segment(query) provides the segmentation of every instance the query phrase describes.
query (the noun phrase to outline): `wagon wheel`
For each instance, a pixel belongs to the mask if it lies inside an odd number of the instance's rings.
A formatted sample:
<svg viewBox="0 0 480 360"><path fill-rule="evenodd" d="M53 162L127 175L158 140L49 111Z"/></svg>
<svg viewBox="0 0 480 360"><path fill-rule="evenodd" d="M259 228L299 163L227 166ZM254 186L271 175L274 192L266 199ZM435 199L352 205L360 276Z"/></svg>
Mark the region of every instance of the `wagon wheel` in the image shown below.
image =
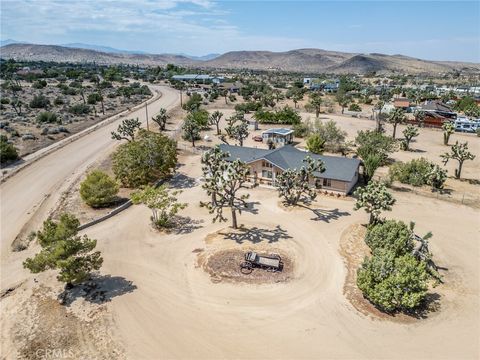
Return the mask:
<svg viewBox="0 0 480 360"><path fill-rule="evenodd" d="M281 259L280 255L276 254L274 254L270 256L272 257L279 260L281 263Z"/></svg>
<svg viewBox="0 0 480 360"><path fill-rule="evenodd" d="M242 262L240 266L241 273L247 275L252 273L253 269L253 265L249 262Z"/></svg>

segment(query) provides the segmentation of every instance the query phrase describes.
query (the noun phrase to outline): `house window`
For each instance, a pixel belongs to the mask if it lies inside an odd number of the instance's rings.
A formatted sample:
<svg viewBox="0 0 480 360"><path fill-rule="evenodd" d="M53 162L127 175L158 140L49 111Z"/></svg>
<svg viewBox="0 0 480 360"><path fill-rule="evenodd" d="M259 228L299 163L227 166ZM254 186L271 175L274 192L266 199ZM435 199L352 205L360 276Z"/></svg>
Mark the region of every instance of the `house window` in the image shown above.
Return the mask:
<svg viewBox="0 0 480 360"><path fill-rule="evenodd" d="M273 178L273 176L272 171L266 170L262 170L262 177L267 178L271 178L269 179Z"/></svg>
<svg viewBox="0 0 480 360"><path fill-rule="evenodd" d="M331 187L331 179L324 178L323 181L323 186L326 187Z"/></svg>
<svg viewBox="0 0 480 360"><path fill-rule="evenodd" d="M262 166L266 168L272 168L273 166L272 164L266 161L262 161Z"/></svg>

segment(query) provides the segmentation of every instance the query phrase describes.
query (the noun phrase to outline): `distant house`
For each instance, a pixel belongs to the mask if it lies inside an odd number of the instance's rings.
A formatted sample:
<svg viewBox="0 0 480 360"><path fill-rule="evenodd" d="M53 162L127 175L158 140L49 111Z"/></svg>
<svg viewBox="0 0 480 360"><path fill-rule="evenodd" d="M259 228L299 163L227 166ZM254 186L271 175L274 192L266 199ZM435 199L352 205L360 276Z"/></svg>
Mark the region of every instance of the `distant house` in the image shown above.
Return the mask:
<svg viewBox="0 0 480 360"><path fill-rule="evenodd" d="M326 170L322 173L314 173L313 179L309 179L310 185L315 188L338 192L346 195L350 193L358 181L359 173L360 160L342 157L317 155L309 152L303 151L289 145L272 150L245 147L222 144L220 147L223 152L231 154L227 161L233 161L238 159L246 163L249 168L249 172L248 179L255 184L264 185L275 185L277 175L289 169L298 169L304 165L303 161L308 155L314 159L319 159L324 162Z"/></svg>
<svg viewBox="0 0 480 360"><path fill-rule="evenodd" d="M224 82L224 78L223 77L207 75L203 74L184 74L180 75L174 75L172 76L172 80L179 81L191 82L200 83L215 83L219 84Z"/></svg>
<svg viewBox="0 0 480 360"><path fill-rule="evenodd" d="M281 145L291 144L293 141L293 131L292 129L284 128L273 128L262 132L262 137L264 142L268 142L269 140L273 141L274 144Z"/></svg>
<svg viewBox="0 0 480 360"><path fill-rule="evenodd" d="M396 108L400 108L405 110L409 108L410 106L410 100L406 98L395 98L394 101L394 107Z"/></svg>
<svg viewBox="0 0 480 360"><path fill-rule="evenodd" d="M442 127L443 123L449 121L457 119L457 114L447 105L437 100L427 101L419 107L425 114L424 125L434 127Z"/></svg>

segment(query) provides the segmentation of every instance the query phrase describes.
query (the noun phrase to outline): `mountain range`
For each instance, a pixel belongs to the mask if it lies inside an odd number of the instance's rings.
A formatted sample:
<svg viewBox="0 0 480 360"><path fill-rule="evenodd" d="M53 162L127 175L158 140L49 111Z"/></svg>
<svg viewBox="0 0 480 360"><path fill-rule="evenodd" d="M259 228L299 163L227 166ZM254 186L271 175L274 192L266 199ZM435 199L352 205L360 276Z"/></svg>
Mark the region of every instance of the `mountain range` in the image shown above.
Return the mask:
<svg viewBox="0 0 480 360"><path fill-rule="evenodd" d="M364 74L369 72L419 74L423 73L434 74L456 71L472 72L476 73L480 72L480 63L474 63L443 61L429 61L401 55L389 55L374 53L367 54L330 51L319 49L300 49L283 52L259 51L232 51L221 55L217 54L211 54L201 57L190 56L183 54L152 54L136 51L125 51L102 46L75 43L63 45L41 45L11 42L6 44L2 41L0 49L0 57L6 59L66 62L80 63L93 62L100 64L126 64L146 66L161 66L170 63L183 66L214 69L242 69L302 72L306 74L325 73L339 74L346 73Z"/></svg>

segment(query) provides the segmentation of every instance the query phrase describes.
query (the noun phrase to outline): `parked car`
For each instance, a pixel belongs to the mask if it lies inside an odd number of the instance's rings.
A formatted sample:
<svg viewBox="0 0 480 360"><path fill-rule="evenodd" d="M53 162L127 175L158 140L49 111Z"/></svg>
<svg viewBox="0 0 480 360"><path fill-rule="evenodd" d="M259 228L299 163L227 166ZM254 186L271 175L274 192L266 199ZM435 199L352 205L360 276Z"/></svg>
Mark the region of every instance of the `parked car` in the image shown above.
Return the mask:
<svg viewBox="0 0 480 360"><path fill-rule="evenodd" d="M252 139L257 142L262 142L263 140L262 136L257 135L253 135L255 136L252 136Z"/></svg>

